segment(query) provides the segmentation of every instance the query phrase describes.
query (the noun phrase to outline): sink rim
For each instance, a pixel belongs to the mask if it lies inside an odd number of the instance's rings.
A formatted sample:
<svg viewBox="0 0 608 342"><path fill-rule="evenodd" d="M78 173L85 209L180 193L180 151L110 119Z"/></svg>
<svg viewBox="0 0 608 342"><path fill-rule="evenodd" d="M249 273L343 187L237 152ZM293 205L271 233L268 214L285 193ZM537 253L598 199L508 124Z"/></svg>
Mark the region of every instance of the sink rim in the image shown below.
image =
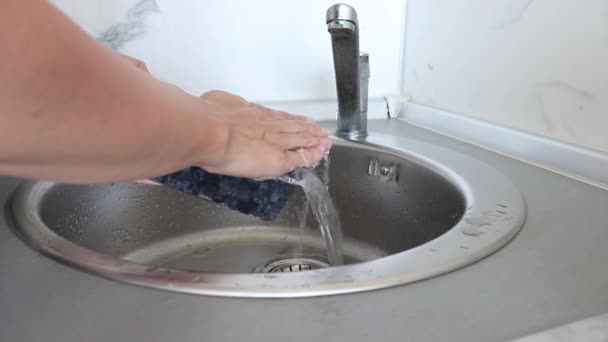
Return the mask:
<svg viewBox="0 0 608 342"><path fill-rule="evenodd" d="M94 251L62 238L45 225L37 211L42 197L55 183L42 181L26 181L19 185L7 203L6 211L9 224L15 233L32 248L56 260L86 272L126 283L191 294L237 297L282 298L321 296L366 291L411 283L450 272L471 264L495 252L509 242L522 228L526 215L524 200L518 190L507 178L494 168L471 157L442 147L406 138L372 132L364 142L353 142L333 137L342 144L356 146L360 144L385 152L394 153L405 159L413 159L450 180L463 194L467 210L460 221L444 234L426 243L406 251L362 263L294 273L266 273L228 274L192 272L152 267L123 260ZM485 233L478 236L468 235L463 232L481 231ZM503 214L496 211L501 204L500 210Z"/></svg>

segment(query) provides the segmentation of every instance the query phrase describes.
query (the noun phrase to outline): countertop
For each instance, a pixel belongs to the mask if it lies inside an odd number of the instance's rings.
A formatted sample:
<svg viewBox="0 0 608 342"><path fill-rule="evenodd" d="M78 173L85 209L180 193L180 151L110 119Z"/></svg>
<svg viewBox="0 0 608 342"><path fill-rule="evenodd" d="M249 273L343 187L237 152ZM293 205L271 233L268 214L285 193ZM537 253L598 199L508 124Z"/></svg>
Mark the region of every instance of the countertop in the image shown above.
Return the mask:
<svg viewBox="0 0 608 342"><path fill-rule="evenodd" d="M472 156L500 170L520 189L527 203L528 213L526 224L513 241L493 255L463 269L431 279L403 286L363 293L306 299L235 299L178 294L123 284L82 273L37 254L19 240L9 229L4 219L0 219L0 341L43 341L47 342L118 341L140 342L261 341L287 340L291 342L306 341L454 341L481 342L509 340L608 311L608 191L539 168L396 120L369 121L369 132L401 135L446 147ZM0 177L0 202L4 203L18 180Z"/></svg>

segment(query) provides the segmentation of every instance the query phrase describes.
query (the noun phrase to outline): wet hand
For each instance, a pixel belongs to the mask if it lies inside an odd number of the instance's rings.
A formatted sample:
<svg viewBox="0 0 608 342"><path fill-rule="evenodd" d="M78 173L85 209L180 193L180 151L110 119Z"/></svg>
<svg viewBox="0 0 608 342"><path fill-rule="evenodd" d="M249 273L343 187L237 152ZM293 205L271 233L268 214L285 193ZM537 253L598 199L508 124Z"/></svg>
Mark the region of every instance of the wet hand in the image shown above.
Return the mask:
<svg viewBox="0 0 608 342"><path fill-rule="evenodd" d="M212 91L201 96L200 101L205 108L205 112L228 125L229 133L223 157L215 163L199 165L210 172L236 176L255 178L266 178L280 176L298 167L310 167L317 163L329 150L331 146L328 130L317 125L311 119L304 117L270 109L260 105L249 102L238 96L220 91Z"/></svg>

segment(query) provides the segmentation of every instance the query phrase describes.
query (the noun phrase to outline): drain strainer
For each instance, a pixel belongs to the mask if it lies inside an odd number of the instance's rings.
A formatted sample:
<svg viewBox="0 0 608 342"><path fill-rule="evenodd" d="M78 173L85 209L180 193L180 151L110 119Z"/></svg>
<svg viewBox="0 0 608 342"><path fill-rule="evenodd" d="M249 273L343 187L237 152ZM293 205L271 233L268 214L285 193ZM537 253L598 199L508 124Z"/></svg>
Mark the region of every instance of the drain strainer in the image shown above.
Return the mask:
<svg viewBox="0 0 608 342"><path fill-rule="evenodd" d="M308 258L303 258L300 257L296 258L288 258L275 260L271 262L264 266L262 272L272 273L281 272L298 272L302 271L319 269L329 267L328 263L319 260Z"/></svg>

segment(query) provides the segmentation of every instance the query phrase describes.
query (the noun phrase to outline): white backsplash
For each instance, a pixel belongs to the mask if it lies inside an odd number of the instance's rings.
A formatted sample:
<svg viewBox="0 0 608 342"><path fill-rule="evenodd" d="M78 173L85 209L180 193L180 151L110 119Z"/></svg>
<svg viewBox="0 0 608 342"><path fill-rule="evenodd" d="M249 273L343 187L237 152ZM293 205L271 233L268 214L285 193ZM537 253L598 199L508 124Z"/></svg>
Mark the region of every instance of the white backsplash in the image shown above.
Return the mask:
<svg viewBox="0 0 608 342"><path fill-rule="evenodd" d="M409 0L407 12L404 90L415 102L500 124L606 152L608 148L608 2L604 0L573 1L569 0L469 0L453 1L431 0Z"/></svg>
<svg viewBox="0 0 608 342"><path fill-rule="evenodd" d="M370 99L410 94L415 102L606 152L608 145L608 2L601 0L572 1L566 0L467 0L453 1L431 0L409 0L406 20L406 0L355 1L348 1L359 11L361 31L361 49L371 53ZM122 52L143 59L157 77L171 82L196 95L212 89L223 89L263 103L335 99L335 91L330 42L324 20L325 10L336 0L288 1L273 0L261 1L229 0L224 2L153 0L52 0L92 35ZM405 40L405 72L402 65ZM375 101L379 109L382 101ZM302 113L315 117L315 113Z"/></svg>
<svg viewBox="0 0 608 342"><path fill-rule="evenodd" d="M325 22L325 12L336 0L290 1L271 0L261 1L231 0L223 1L116 0L53 0L54 3L95 37L102 38L119 51L143 59L157 77L171 82L196 95L215 88L236 93L254 101L265 102L304 101L336 98L330 39ZM405 11L405 0L393 0L369 1L349 1L359 12L361 50L369 52L372 75L370 82L370 98L400 94L401 87Z"/></svg>

